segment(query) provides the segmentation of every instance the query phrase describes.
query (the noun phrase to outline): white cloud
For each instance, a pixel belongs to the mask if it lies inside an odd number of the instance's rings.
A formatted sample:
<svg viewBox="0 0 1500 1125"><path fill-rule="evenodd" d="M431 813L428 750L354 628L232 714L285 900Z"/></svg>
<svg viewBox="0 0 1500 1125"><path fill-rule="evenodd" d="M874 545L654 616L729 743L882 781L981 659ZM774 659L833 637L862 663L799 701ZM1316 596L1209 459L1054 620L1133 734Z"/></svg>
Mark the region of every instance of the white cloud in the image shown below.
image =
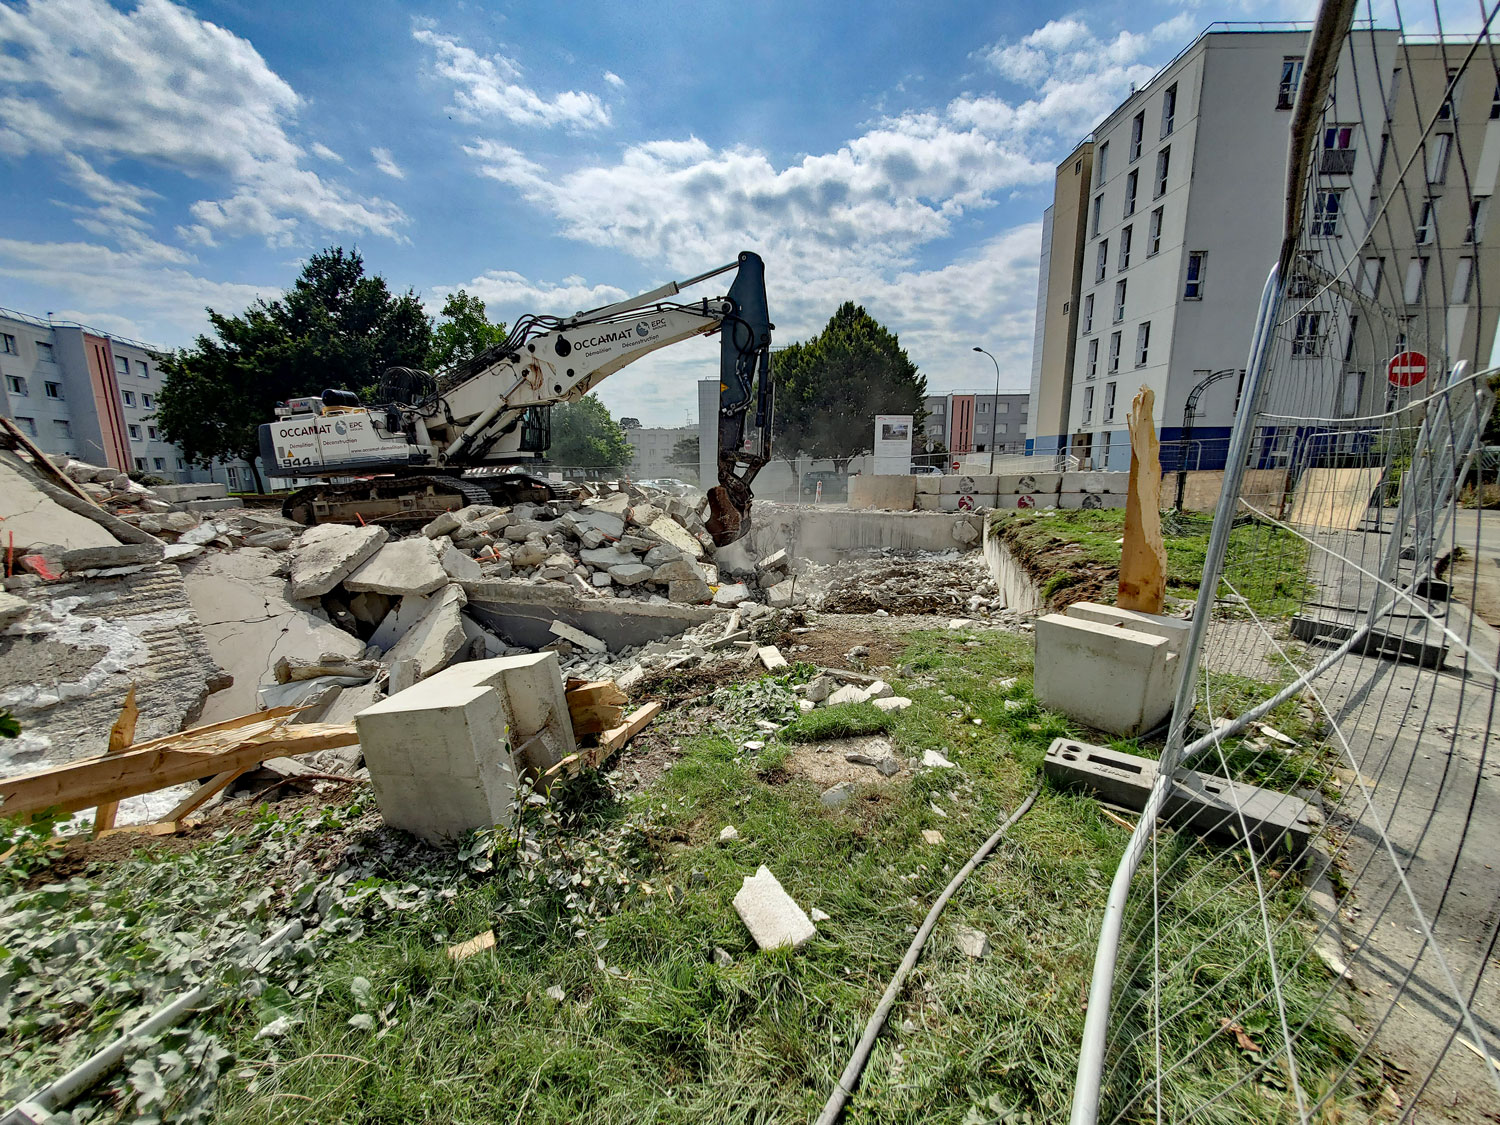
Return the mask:
<svg viewBox="0 0 1500 1125"><path fill-rule="evenodd" d="M405 173L396 163L389 149L380 147L375 147L370 150L372 158L378 171L397 179L405 179Z"/></svg>
<svg viewBox="0 0 1500 1125"><path fill-rule="evenodd" d="M517 125L540 127L562 126L579 130L603 127L610 122L609 110L595 94L569 90L547 98L521 82L522 70L514 60L498 54L487 57L460 43L456 37L439 33L421 22L413 30L413 39L433 50L436 74L455 85L454 111L468 122L497 116Z"/></svg>
<svg viewBox="0 0 1500 1125"><path fill-rule="evenodd" d="M459 284L435 286L424 302L435 315L449 294L461 289L485 302L487 315L491 320L513 323L518 316L529 313L538 314L565 315L619 301L630 295L624 290L608 284L590 284L580 277L570 276L557 283L529 280L517 272L492 270Z"/></svg>
<svg viewBox="0 0 1500 1125"><path fill-rule="evenodd" d="M617 88L623 88L626 84L623 78L611 71L605 71L603 77L608 84Z"/></svg>
<svg viewBox="0 0 1500 1125"><path fill-rule="evenodd" d="M230 197L196 204L191 236L208 243L217 236L252 234L284 242L301 222L329 231L397 236L407 217L387 200L357 198L344 187L300 166L306 154L289 132L302 100L247 41L166 0L141 0L132 11L119 11L103 0L30 0L22 7L0 6L0 151L15 155L37 152L59 159L78 153L95 163L132 159L210 182L228 182ZM86 193L95 192L89 176L74 167L69 172Z"/></svg>
<svg viewBox="0 0 1500 1125"><path fill-rule="evenodd" d="M309 146L311 153L318 158L327 161L340 164L344 163L343 158L336 152L321 142L316 142Z"/></svg>
<svg viewBox="0 0 1500 1125"><path fill-rule="evenodd" d="M275 297L280 291L277 287L214 281L162 262L158 257L81 242L32 242L0 238L0 277L65 294L71 307L67 317L103 327L128 321L134 327L125 333L162 346L184 345L208 326L204 306L231 313L238 313L257 297Z"/></svg>

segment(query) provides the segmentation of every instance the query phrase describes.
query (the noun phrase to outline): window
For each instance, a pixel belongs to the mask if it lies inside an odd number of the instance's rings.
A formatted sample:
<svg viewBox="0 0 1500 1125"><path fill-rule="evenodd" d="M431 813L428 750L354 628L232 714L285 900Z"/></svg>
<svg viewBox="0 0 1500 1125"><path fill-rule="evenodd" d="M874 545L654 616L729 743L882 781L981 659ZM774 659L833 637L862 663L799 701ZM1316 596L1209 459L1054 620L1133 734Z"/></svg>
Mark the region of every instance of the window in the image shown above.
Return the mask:
<svg viewBox="0 0 1500 1125"><path fill-rule="evenodd" d="M55 362L53 344L49 343L38 341L36 346L39 360L49 362Z"/></svg>
<svg viewBox="0 0 1500 1125"><path fill-rule="evenodd" d="M1314 356L1321 353L1321 340L1322 312L1310 312L1297 314L1292 349L1292 356Z"/></svg>
<svg viewBox="0 0 1500 1125"><path fill-rule="evenodd" d="M147 435L149 440L158 440L158 428L153 426L147 426Z"/></svg>
<svg viewBox="0 0 1500 1125"><path fill-rule="evenodd" d="M44 391L47 398L55 399L59 400L63 398L62 389L58 382L44 382Z"/></svg>
<svg viewBox="0 0 1500 1125"><path fill-rule="evenodd" d="M1074 170L1074 174L1077 175L1081 174L1081 158L1075 161Z"/></svg>
<svg viewBox="0 0 1500 1125"><path fill-rule="evenodd" d="M1139 170L1133 170L1127 175L1123 216L1127 218L1134 214L1136 207L1136 201Z"/></svg>
<svg viewBox="0 0 1500 1125"><path fill-rule="evenodd" d="M29 396L27 381L23 377L13 376L6 376L5 379L7 389L10 394L18 396Z"/></svg>
<svg viewBox="0 0 1500 1125"><path fill-rule="evenodd" d="M1122 229L1120 244L1120 249L1118 269L1122 271L1128 268L1130 263L1130 257L1133 239L1133 229L1130 225Z"/></svg>
<svg viewBox="0 0 1500 1125"><path fill-rule="evenodd" d="M1345 351L1343 359L1345 363L1351 362L1354 352L1359 322L1359 315L1350 315Z"/></svg>
<svg viewBox="0 0 1500 1125"><path fill-rule="evenodd" d="M1447 72L1447 79L1445 89L1445 97L1438 114L1438 120L1451 120L1456 117L1454 103L1457 97L1457 78L1460 72L1455 68L1450 68Z"/></svg>
<svg viewBox="0 0 1500 1125"><path fill-rule="evenodd" d="M1186 279L1184 289L1184 300L1202 300L1206 268L1206 252L1196 251L1188 253Z"/></svg>
<svg viewBox="0 0 1500 1125"><path fill-rule="evenodd" d="M149 409L153 407L153 396L149 394L142 394L141 398L143 407Z"/></svg>
<svg viewBox="0 0 1500 1125"><path fill-rule="evenodd" d="M1115 416L1116 393L1117 385L1112 382L1105 385L1105 404L1103 421L1110 422L1114 420Z"/></svg>
<svg viewBox="0 0 1500 1125"><path fill-rule="evenodd" d="M1469 302L1474 259L1470 257L1459 257L1455 269L1451 298L1452 304L1464 304Z"/></svg>
<svg viewBox="0 0 1500 1125"><path fill-rule="evenodd" d="M1107 239L1100 242L1097 254L1096 277L1096 281L1100 281L1104 280L1107 271L1108 251L1108 241Z"/></svg>
<svg viewBox="0 0 1500 1125"><path fill-rule="evenodd" d="M1440 133L1432 136L1426 152L1427 158L1427 179L1430 184L1441 184L1445 182L1447 166L1452 142L1452 134Z"/></svg>
<svg viewBox="0 0 1500 1125"><path fill-rule="evenodd" d="M1092 217L1091 237L1097 237L1100 229L1102 210L1103 196L1102 194L1095 197L1093 202Z"/></svg>
<svg viewBox="0 0 1500 1125"><path fill-rule="evenodd" d="M1300 80L1303 61L1301 57L1283 57L1276 109L1281 110L1293 109Z"/></svg>
<svg viewBox="0 0 1500 1125"><path fill-rule="evenodd" d="M1111 334L1108 372L1113 375L1118 371L1120 354L1122 333L1117 331Z"/></svg>
<svg viewBox="0 0 1500 1125"><path fill-rule="evenodd" d="M1124 320L1125 314L1127 284L1126 280L1119 280L1116 285L1115 292L1115 299L1113 319L1116 324Z"/></svg>
<svg viewBox="0 0 1500 1125"><path fill-rule="evenodd" d="M70 423L66 420L53 420L54 436L65 439L71 437Z"/></svg>
<svg viewBox="0 0 1500 1125"><path fill-rule="evenodd" d="M133 407L135 404L135 397L132 391L122 391L122 400L124 405Z"/></svg>
<svg viewBox="0 0 1500 1125"><path fill-rule="evenodd" d="M143 360L141 361L137 361L137 372L140 378L149 378L149 368L147 362Z"/></svg>
<svg viewBox="0 0 1500 1125"><path fill-rule="evenodd" d="M1423 284L1429 260L1425 257L1413 257L1409 263L1404 289L1404 299L1407 304L1415 304L1422 300Z"/></svg>
<svg viewBox="0 0 1500 1125"><path fill-rule="evenodd" d="M1307 299L1316 295L1319 289L1316 278L1318 269L1316 251L1302 251L1297 254L1292 271L1287 284L1288 295L1295 298Z"/></svg>
<svg viewBox="0 0 1500 1125"><path fill-rule="evenodd" d="M3 347L3 354L18 355L17 341L15 336L11 334L0 334L0 347Z"/></svg>
<svg viewBox="0 0 1500 1125"><path fill-rule="evenodd" d="M978 406L978 413L983 414L988 414L990 411L990 403L986 401L981 401Z"/></svg>
<svg viewBox="0 0 1500 1125"><path fill-rule="evenodd" d="M1154 192L1154 198L1158 198L1166 193L1170 162L1170 147L1165 147L1157 154L1156 173L1156 180Z"/></svg>
<svg viewBox="0 0 1500 1125"><path fill-rule="evenodd" d="M153 465L156 470L165 470L165 458L156 457L158 458L153 458Z"/></svg>
<svg viewBox="0 0 1500 1125"><path fill-rule="evenodd" d="M988 434L990 427L988 422L976 423L975 430L976 434Z"/></svg>
<svg viewBox="0 0 1500 1125"><path fill-rule="evenodd" d="M1470 204L1469 218L1464 239L1464 243L1477 244L1482 239L1484 219L1488 197L1475 197Z"/></svg>
<svg viewBox="0 0 1500 1125"><path fill-rule="evenodd" d="M1092 327L1094 306L1094 295L1090 294L1085 297L1083 307L1083 333L1086 334L1092 331Z"/></svg>
<svg viewBox="0 0 1500 1125"><path fill-rule="evenodd" d="M1355 147L1354 143L1355 129L1354 125L1332 125L1324 129L1323 151L1320 172L1326 175L1350 175L1354 169Z"/></svg>
<svg viewBox="0 0 1500 1125"><path fill-rule="evenodd" d="M946 404L944 400L939 400L933 405L932 410L933 414L941 415L945 413L945 408Z"/></svg>
<svg viewBox="0 0 1500 1125"><path fill-rule="evenodd" d="M1084 404L1082 424L1087 425L1091 423L1093 409L1094 391L1094 387L1085 387Z"/></svg>
<svg viewBox="0 0 1500 1125"><path fill-rule="evenodd" d="M1378 294L1383 272L1384 259L1380 257L1369 257L1364 259L1360 286L1360 290L1366 297L1376 298Z"/></svg>
<svg viewBox="0 0 1500 1125"><path fill-rule="evenodd" d="M1164 92L1160 137L1164 138L1172 134L1174 127L1177 98L1177 85L1175 84Z"/></svg>
<svg viewBox="0 0 1500 1125"><path fill-rule="evenodd" d="M1008 434L1008 424L1000 423L996 425L995 430L996 434Z"/></svg>
<svg viewBox="0 0 1500 1125"><path fill-rule="evenodd" d="M1315 206L1312 218L1311 236L1316 237L1338 237L1338 222L1341 209L1342 190L1321 190L1315 193Z"/></svg>
<svg viewBox="0 0 1500 1125"><path fill-rule="evenodd" d="M1136 367L1144 366L1148 363L1150 335L1150 322L1142 322L1138 327L1136 354Z"/></svg>
<svg viewBox="0 0 1500 1125"><path fill-rule="evenodd" d="M239 474L237 469L233 467L227 467L226 472L227 482L231 488L237 489L239 484Z"/></svg>
<svg viewBox="0 0 1500 1125"><path fill-rule="evenodd" d="M37 425L35 419L31 417L17 415L14 420L20 428L30 436L38 436Z"/></svg>
<svg viewBox="0 0 1500 1125"><path fill-rule="evenodd" d="M1360 400L1362 396L1365 373L1357 371L1347 371L1342 374L1338 417L1350 418L1358 414Z"/></svg>
<svg viewBox="0 0 1500 1125"><path fill-rule="evenodd" d="M185 463L183 458L176 458L176 468L180 471L185 469Z"/></svg>
<svg viewBox="0 0 1500 1125"><path fill-rule="evenodd" d="M141 436L141 430L139 425L131 424L127 426L129 437L133 440L140 440Z"/></svg>
<svg viewBox="0 0 1500 1125"><path fill-rule="evenodd" d="M135 468L139 471L144 471L146 468L146 462L144 457L136 457L134 460Z"/></svg>
<svg viewBox="0 0 1500 1125"><path fill-rule="evenodd" d="M128 376L130 372L130 364L128 359L122 356L115 356L115 365L118 374Z"/></svg>
<svg viewBox="0 0 1500 1125"><path fill-rule="evenodd" d="M1375 168L1375 175L1374 182L1376 186L1380 185L1383 174L1383 169L1389 145L1389 134L1382 134L1380 151Z"/></svg>
<svg viewBox="0 0 1500 1125"><path fill-rule="evenodd" d="M1164 208L1158 207L1152 213L1150 218L1147 257L1153 256L1159 252L1161 247L1162 230L1164 215Z"/></svg>
<svg viewBox="0 0 1500 1125"><path fill-rule="evenodd" d="M1088 341L1086 373L1086 379L1092 379L1096 377L1097 369L1099 341L1096 337Z"/></svg>
<svg viewBox="0 0 1500 1125"><path fill-rule="evenodd" d="M1144 128L1144 110L1135 116L1132 121L1129 154L1129 161L1133 162L1140 158Z"/></svg>
<svg viewBox="0 0 1500 1125"><path fill-rule="evenodd" d="M1008 414L1009 410L1009 403L1003 401L998 403L997 409L997 413L1002 414Z"/></svg>
<svg viewBox="0 0 1500 1125"><path fill-rule="evenodd" d="M1095 166L1096 174L1096 184L1101 185L1105 182L1107 176L1108 142L1105 142L1098 147Z"/></svg>
<svg viewBox="0 0 1500 1125"><path fill-rule="evenodd" d="M1418 245L1429 244L1431 240L1435 201L1429 198L1423 202L1415 233L1415 240Z"/></svg>

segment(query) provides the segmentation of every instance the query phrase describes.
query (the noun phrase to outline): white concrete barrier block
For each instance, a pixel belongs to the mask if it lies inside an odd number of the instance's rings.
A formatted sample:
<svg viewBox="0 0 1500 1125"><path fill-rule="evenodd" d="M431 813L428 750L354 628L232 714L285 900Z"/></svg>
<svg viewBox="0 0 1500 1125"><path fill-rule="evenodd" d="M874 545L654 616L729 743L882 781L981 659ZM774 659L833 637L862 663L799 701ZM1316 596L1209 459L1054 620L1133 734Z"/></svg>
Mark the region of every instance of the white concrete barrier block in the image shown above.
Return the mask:
<svg viewBox="0 0 1500 1125"><path fill-rule="evenodd" d="M1065 493L1116 493L1123 494L1128 491L1128 472L1114 471L1091 471L1062 473L1059 491Z"/></svg>
<svg viewBox="0 0 1500 1125"><path fill-rule="evenodd" d="M1059 496L1055 493L1017 494L1000 493L995 498L994 508L1005 510L1054 509L1058 507Z"/></svg>
<svg viewBox="0 0 1500 1125"><path fill-rule="evenodd" d="M1118 628L1130 629L1166 638L1169 645L1169 651L1175 655L1181 655L1192 624L1185 619L1124 609L1114 606L1088 602L1078 602L1069 606L1066 611L1067 616Z"/></svg>
<svg viewBox="0 0 1500 1125"><path fill-rule="evenodd" d="M997 495L992 493L970 493L939 495L939 504L937 510L949 512L975 511L997 507Z"/></svg>
<svg viewBox="0 0 1500 1125"><path fill-rule="evenodd" d="M942 497L936 491L928 493L924 492L918 492L915 497L917 511L939 511Z"/></svg>
<svg viewBox="0 0 1500 1125"><path fill-rule="evenodd" d="M1124 492L1112 493L1065 491L1057 495L1058 507L1062 509L1085 510L1112 509L1122 509L1126 507L1126 496Z"/></svg>
<svg viewBox="0 0 1500 1125"><path fill-rule="evenodd" d="M565 686L556 652L542 652L470 662L454 666L420 685L422 689L440 680L472 686L494 688L500 692L512 743L523 768L540 774L577 749L565 694Z"/></svg>
<svg viewBox="0 0 1500 1125"><path fill-rule="evenodd" d="M1058 614L1048 614L1035 622L1036 652L1033 689L1040 703L1095 728L1128 737L1144 733L1159 724L1170 713L1174 700L1178 662L1167 637Z"/></svg>
<svg viewBox="0 0 1500 1125"><path fill-rule="evenodd" d="M936 478L939 483L939 495L966 494L996 494L998 477L991 475L973 475L965 473L959 473Z"/></svg>
<svg viewBox="0 0 1500 1125"><path fill-rule="evenodd" d="M1039 472L1024 474L1005 474L997 477L997 492L1002 494L1021 495L1055 494L1060 492L1063 474L1054 472L1050 473Z"/></svg>

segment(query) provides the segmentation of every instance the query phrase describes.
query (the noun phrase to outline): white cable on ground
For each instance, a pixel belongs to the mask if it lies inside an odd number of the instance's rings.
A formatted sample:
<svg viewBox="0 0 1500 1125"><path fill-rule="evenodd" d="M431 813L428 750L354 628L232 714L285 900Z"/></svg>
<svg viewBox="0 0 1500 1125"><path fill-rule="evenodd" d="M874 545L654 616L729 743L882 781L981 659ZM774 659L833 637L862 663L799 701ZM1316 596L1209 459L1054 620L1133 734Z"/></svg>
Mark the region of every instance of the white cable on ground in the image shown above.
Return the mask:
<svg viewBox="0 0 1500 1125"><path fill-rule="evenodd" d="M1030 808L1041 791L1043 784L1039 783L1017 809L981 846L952 879L930 909L871 1018L854 1052L817 1120L816 1125L834 1125L858 1082L874 1045L902 988L905 979L915 964L925 944L948 901L978 865L990 854L1007 832Z"/></svg>

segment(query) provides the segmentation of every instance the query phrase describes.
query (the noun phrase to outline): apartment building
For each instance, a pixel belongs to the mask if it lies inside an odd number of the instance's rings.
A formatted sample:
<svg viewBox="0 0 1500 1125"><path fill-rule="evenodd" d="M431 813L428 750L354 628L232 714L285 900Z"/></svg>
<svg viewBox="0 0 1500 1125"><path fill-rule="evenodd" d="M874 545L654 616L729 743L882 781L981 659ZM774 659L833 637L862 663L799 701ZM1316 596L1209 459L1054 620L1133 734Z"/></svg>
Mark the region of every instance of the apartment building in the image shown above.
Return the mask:
<svg viewBox="0 0 1500 1125"><path fill-rule="evenodd" d="M1281 241L1290 117L1300 78L1307 33L1300 31L1242 31L1211 28L1095 127L1092 140L1091 174L1081 239L1059 219L1077 211L1078 192L1068 164L1060 165L1046 245L1046 293L1039 297L1041 355L1032 361L1039 428L1033 452L1067 451L1095 468L1127 469L1130 449L1125 417L1139 387L1152 387L1164 467L1222 467L1262 288ZM1376 193L1378 154L1338 151L1357 131L1331 130L1319 170L1329 181L1306 220L1317 224L1330 261L1351 259L1363 239L1365 203ZM1399 36L1392 30L1355 31L1332 87L1335 119L1368 106L1383 114L1398 65ZM1308 307L1309 360L1347 346L1349 320ZM1331 412L1344 388L1327 379L1326 398ZM1073 270L1081 282L1066 298ZM1193 440L1182 444L1185 424Z"/></svg>
<svg viewBox="0 0 1500 1125"><path fill-rule="evenodd" d="M961 454L980 452L1022 452L1026 446L1030 413L1030 395L1026 392L1003 392L999 394L971 391L964 391L942 396L926 396L922 402L927 414L923 436L918 441L919 448L927 440L945 446L950 453Z"/></svg>
<svg viewBox="0 0 1500 1125"><path fill-rule="evenodd" d="M689 483L696 483L698 464L676 464L672 459L677 442L699 436L699 428L695 426L671 427L650 427L626 426L624 433L632 451L632 460L629 469L630 476L635 479L668 478L682 479Z"/></svg>

